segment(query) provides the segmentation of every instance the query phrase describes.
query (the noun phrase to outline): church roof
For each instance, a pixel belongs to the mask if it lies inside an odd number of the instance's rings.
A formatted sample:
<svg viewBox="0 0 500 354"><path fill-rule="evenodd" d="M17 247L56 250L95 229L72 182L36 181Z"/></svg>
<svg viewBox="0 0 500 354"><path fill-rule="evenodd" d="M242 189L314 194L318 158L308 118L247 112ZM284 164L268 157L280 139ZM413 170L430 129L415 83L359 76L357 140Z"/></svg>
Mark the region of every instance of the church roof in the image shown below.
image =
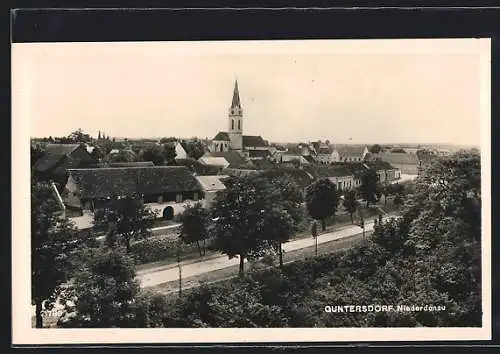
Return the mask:
<svg viewBox="0 0 500 354"><path fill-rule="evenodd" d="M264 139L260 136L252 136L244 135L243 138L243 146L246 147L264 147L268 146L268 145Z"/></svg>
<svg viewBox="0 0 500 354"><path fill-rule="evenodd" d="M219 132L213 139L213 140L222 141L230 141L229 134L226 132Z"/></svg>
<svg viewBox="0 0 500 354"><path fill-rule="evenodd" d="M237 79L235 82L235 86L234 88L232 101L231 108L241 108L240 104L240 100L238 86Z"/></svg>

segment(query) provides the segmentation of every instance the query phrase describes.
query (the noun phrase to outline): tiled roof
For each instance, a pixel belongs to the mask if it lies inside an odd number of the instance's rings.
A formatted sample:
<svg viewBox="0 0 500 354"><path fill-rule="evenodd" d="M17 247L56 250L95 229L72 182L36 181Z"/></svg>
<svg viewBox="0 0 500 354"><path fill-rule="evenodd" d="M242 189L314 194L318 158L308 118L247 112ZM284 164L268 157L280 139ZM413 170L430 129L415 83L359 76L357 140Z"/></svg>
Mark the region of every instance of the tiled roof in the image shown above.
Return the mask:
<svg viewBox="0 0 500 354"><path fill-rule="evenodd" d="M178 165L187 167L189 170L197 175L217 175L219 172L219 168L220 167L216 166L205 165L196 160L192 158L188 158L184 159L176 159L176 162Z"/></svg>
<svg viewBox="0 0 500 354"><path fill-rule="evenodd" d="M114 196L120 196L138 194L154 194L175 192L198 191L199 187L196 180L188 169L182 166L156 166L154 167L105 168L85 169L75 169L69 170L70 175L75 181L81 193L82 197L93 198L104 198Z"/></svg>
<svg viewBox="0 0 500 354"><path fill-rule="evenodd" d="M225 152L207 152L202 156L205 157L222 157L226 159L229 163L229 167L232 168L237 168L248 164L244 157L241 156L238 152L234 151L227 151Z"/></svg>
<svg viewBox="0 0 500 354"><path fill-rule="evenodd" d="M153 162L149 161L142 161L138 162L114 162L108 163L108 167L140 167L155 166Z"/></svg>
<svg viewBox="0 0 500 354"><path fill-rule="evenodd" d="M274 168L269 170L263 171L261 172L263 176L270 178L278 178L284 176L288 176L295 181L298 186L303 188L308 186L312 183L314 178L311 174L304 170L293 168Z"/></svg>
<svg viewBox="0 0 500 354"><path fill-rule="evenodd" d="M230 141L229 134L226 132L220 132L211 140L224 141Z"/></svg>
<svg viewBox="0 0 500 354"><path fill-rule="evenodd" d="M55 155L45 154L44 156L40 157L37 161L34 166L34 169L38 172L45 172L57 166L61 163L63 159L67 159L67 155L59 155L61 154Z"/></svg>
<svg viewBox="0 0 500 354"><path fill-rule="evenodd" d="M372 154L370 159L379 159L383 161L385 161L393 165L396 164L406 164L419 165L419 158L417 154L399 153L390 153L392 152L387 153Z"/></svg>
<svg viewBox="0 0 500 354"><path fill-rule="evenodd" d="M249 156L250 157L252 158L256 157L265 158L271 155L269 151L267 150L248 150Z"/></svg>
<svg viewBox="0 0 500 354"><path fill-rule="evenodd" d="M391 170L395 168L389 163L390 162L379 160L372 160L374 161L370 161L366 162L366 166L367 165L371 168L378 171L379 170Z"/></svg>
<svg viewBox="0 0 500 354"><path fill-rule="evenodd" d="M351 145L340 145L335 147L335 149L339 154L342 157L362 157L363 153L365 149L365 146Z"/></svg>
<svg viewBox="0 0 500 354"><path fill-rule="evenodd" d="M52 155L68 155L70 154L79 147L80 147L80 144L46 144L45 149L46 153Z"/></svg>
<svg viewBox="0 0 500 354"><path fill-rule="evenodd" d="M269 146L261 136L252 136L244 135L243 138L243 146L245 147L249 146L250 147L254 146L255 147L262 147Z"/></svg>
<svg viewBox="0 0 500 354"><path fill-rule="evenodd" d="M317 178L335 177L346 176L351 176L356 174L366 169L362 164L349 163L349 164L320 165L308 166L304 169L312 174Z"/></svg>

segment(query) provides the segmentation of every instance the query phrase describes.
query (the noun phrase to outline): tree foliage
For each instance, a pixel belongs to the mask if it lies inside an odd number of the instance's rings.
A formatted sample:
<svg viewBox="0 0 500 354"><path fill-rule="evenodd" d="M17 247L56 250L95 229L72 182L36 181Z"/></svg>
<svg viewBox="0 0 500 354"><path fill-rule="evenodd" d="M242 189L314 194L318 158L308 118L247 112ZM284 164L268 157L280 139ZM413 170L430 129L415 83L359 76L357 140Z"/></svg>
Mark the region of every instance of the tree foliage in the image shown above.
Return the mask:
<svg viewBox="0 0 500 354"><path fill-rule="evenodd" d="M196 160L198 159L205 154L206 150L203 144L200 140L196 139L193 140L184 142L183 146L184 145L187 155L192 158Z"/></svg>
<svg viewBox="0 0 500 354"><path fill-rule="evenodd" d="M377 196L379 192L378 177L377 173L372 169L366 169L361 176L361 184L359 188L360 195L363 200L366 201L367 205L376 203L378 200Z"/></svg>
<svg viewBox="0 0 500 354"><path fill-rule="evenodd" d="M60 326L65 327L100 328L121 327L137 327L135 304L136 297L139 293L139 284L135 279L134 263L131 257L127 255L122 246L113 248L89 248L82 250L85 266L75 274L70 285L63 296L67 303L66 308L66 313L60 321Z"/></svg>
<svg viewBox="0 0 500 354"><path fill-rule="evenodd" d="M179 236L184 243L196 243L201 257L205 252L205 248L203 248L203 254L199 243L209 237L208 230L208 225L210 221L210 212L199 203L197 203L193 206L187 206L181 216L180 220L182 224Z"/></svg>
<svg viewBox="0 0 500 354"><path fill-rule="evenodd" d="M117 241L123 241L128 252L130 251L130 241L148 237L150 234L150 229L153 225L157 217L157 213L147 207L137 197L132 196L113 200L109 204L107 208L101 211L97 211L94 215L94 224L98 225L101 224L109 226L108 235L108 243L112 245Z"/></svg>
<svg viewBox="0 0 500 354"><path fill-rule="evenodd" d="M50 185L46 183L36 181L32 179L31 194L31 294L32 303L36 306L36 325L38 329L43 326L42 310L51 308L56 300L60 287L67 279L73 268L72 256L77 247L76 241L76 231L71 223L59 215L60 210Z"/></svg>
<svg viewBox="0 0 500 354"><path fill-rule="evenodd" d="M309 186L306 191L306 206L309 213L312 218L322 221L322 230L325 231L326 229L325 219L335 214L339 203L339 194L334 184L328 179L320 179Z"/></svg>
<svg viewBox="0 0 500 354"><path fill-rule="evenodd" d="M214 221L213 230L216 237L214 247L231 258L236 256L240 257L240 275L244 272L244 260L262 256L268 248L286 241L294 229L294 218L293 201L285 202L279 190L265 178L259 175L252 174L244 177L230 177L225 181L226 189L217 194L213 207L213 215ZM287 185L289 189L282 192L293 193L293 187Z"/></svg>
<svg viewBox="0 0 500 354"><path fill-rule="evenodd" d="M142 154L142 159L145 161L150 161L154 163L154 165L163 165L164 163L164 155L162 149L159 147L153 146L145 149Z"/></svg>
<svg viewBox="0 0 500 354"><path fill-rule="evenodd" d="M354 223L353 218L353 214L356 213L356 212L358 208L358 204L356 196L356 192L353 190L349 190L344 193L343 206L350 215L351 219L351 222Z"/></svg>

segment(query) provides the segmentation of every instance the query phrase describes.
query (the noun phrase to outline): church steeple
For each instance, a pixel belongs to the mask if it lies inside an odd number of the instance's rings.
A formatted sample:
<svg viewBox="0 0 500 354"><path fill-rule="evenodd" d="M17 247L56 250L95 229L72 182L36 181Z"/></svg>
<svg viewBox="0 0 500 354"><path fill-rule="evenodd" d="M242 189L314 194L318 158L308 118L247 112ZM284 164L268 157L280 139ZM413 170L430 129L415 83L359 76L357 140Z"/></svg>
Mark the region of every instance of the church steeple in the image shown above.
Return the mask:
<svg viewBox="0 0 500 354"><path fill-rule="evenodd" d="M232 103L231 108L241 108L240 103L240 98L239 96L238 83L236 78L233 94Z"/></svg>
<svg viewBox="0 0 500 354"><path fill-rule="evenodd" d="M228 124L228 131L232 150L242 151L243 147L242 137L243 129L243 113L240 100L237 80L236 78L234 88L232 101L231 106L229 109Z"/></svg>

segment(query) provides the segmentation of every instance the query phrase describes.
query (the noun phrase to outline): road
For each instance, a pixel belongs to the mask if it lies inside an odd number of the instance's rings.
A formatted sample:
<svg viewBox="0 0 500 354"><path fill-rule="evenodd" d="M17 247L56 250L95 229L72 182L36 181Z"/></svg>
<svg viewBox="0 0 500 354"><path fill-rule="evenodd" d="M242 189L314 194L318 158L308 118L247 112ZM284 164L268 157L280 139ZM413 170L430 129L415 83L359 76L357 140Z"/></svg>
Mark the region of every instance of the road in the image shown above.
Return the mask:
<svg viewBox="0 0 500 354"><path fill-rule="evenodd" d="M205 261L181 265L182 269L182 278L187 278L222 269L233 266L239 265L239 256L231 259L224 255ZM137 277L140 281L142 287L145 288L156 286L168 282L178 280L179 274L179 270L177 266L166 268L161 266L156 270L153 268L143 272L139 272ZM333 232L322 234L318 236L318 244L324 243L352 236L361 233L360 227L355 225L349 225ZM287 252L307 247L314 246L315 242L313 237L291 241L283 245L283 250ZM365 223L365 232L373 230L374 222L366 220Z"/></svg>

